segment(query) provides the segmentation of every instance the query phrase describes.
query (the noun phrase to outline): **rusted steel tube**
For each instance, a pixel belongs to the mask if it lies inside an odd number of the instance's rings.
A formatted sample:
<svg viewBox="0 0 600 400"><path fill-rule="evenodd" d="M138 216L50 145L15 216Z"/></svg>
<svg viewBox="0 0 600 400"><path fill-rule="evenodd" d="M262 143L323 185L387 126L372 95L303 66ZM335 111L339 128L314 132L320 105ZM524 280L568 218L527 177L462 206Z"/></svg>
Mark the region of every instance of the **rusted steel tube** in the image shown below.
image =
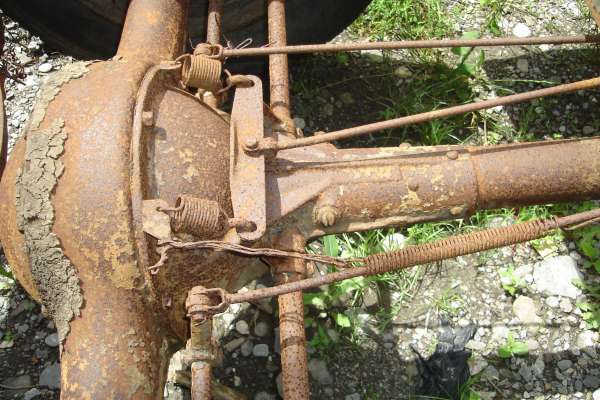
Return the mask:
<svg viewBox="0 0 600 400"><path fill-rule="evenodd" d="M359 261L365 266L348 269L313 278L287 283L272 287L225 295L224 303L228 304L256 301L268 297L279 296L296 291L314 289L324 285L360 276L374 275L397 270L459 256L515 244L543 237L554 229L565 228L600 219L600 208L591 211L575 214L569 216L546 220L536 220L504 227L484 230L452 237L425 244L409 246L399 251L366 257Z"/></svg>
<svg viewBox="0 0 600 400"><path fill-rule="evenodd" d="M301 291L280 295L278 299L279 307L281 359L282 374L284 397L287 400L308 400L310 396L310 390L308 378L308 366L304 320L304 314L303 295Z"/></svg>
<svg viewBox="0 0 600 400"><path fill-rule="evenodd" d="M223 49L223 57L238 57L263 56L277 54L299 54L321 52L334 52L368 50L383 50L433 48L478 47L486 47L520 45L561 44L575 44L600 43L600 36L578 35L576 36L553 36L520 38L516 37L500 38L465 39L424 40L404 41L370 42L325 44L284 46L272 46L256 48L228 49Z"/></svg>
<svg viewBox="0 0 600 400"><path fill-rule="evenodd" d="M267 149L281 150L307 146L355 137L390 129L416 124L482 110L499 106L509 105L546 97L592 88L600 86L600 77L594 78L532 91L521 93L473 103L436 110L379 122L312 136L283 142L262 141L256 150Z"/></svg>
<svg viewBox="0 0 600 400"><path fill-rule="evenodd" d="M270 96L270 105L274 115L286 126L284 131L290 131L292 127L290 108L289 79L289 72L287 55L281 54L274 54L269 56ZM286 46L287 42L285 7L285 0L268 0L268 31L269 43L279 46Z"/></svg>
<svg viewBox="0 0 600 400"><path fill-rule="evenodd" d="M209 363L198 361L191 364L191 396L192 400L211 400L212 396L211 391L212 369Z"/></svg>
<svg viewBox="0 0 600 400"><path fill-rule="evenodd" d="M556 142L544 142L529 146L524 144L516 148L496 152L481 150L472 154L472 161L477 179L477 209L492 209L507 206L528 205L598 198L600 191L600 140L595 139Z"/></svg>
<svg viewBox="0 0 600 400"><path fill-rule="evenodd" d="M283 397L287 400L308 400L310 396L310 389L308 377L308 366L304 320L303 292L299 291L279 296L278 301L279 307L281 359L283 391ZM299 280L306 276L306 261L299 259L271 259L276 282L280 283ZM288 228L277 238L276 246L293 251L303 251L306 244L305 239L297 228Z"/></svg>
<svg viewBox="0 0 600 400"><path fill-rule="evenodd" d="M189 0L131 0L117 53L117 57L155 62L157 63L164 60L171 60L182 53L184 49L184 42L185 30L179 27L186 27Z"/></svg>
<svg viewBox="0 0 600 400"><path fill-rule="evenodd" d="M207 37L207 42L214 45L220 43L221 27L222 4L222 0L209 0L208 5Z"/></svg>

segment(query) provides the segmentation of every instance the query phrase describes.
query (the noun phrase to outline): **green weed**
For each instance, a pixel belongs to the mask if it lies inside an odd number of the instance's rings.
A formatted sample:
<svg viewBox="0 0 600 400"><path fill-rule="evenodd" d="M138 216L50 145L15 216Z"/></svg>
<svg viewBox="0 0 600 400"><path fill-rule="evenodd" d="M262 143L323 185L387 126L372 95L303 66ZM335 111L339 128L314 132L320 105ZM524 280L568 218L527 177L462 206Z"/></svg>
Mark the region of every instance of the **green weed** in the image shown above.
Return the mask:
<svg viewBox="0 0 600 400"><path fill-rule="evenodd" d="M525 281L521 278L515 275L513 265L509 265L508 267L499 269L499 274L501 278L502 286L505 291L512 296L514 296L520 290L526 286Z"/></svg>
<svg viewBox="0 0 600 400"><path fill-rule="evenodd" d="M505 359L510 358L516 356L525 356L529 354L529 351L527 343L518 341L516 341L511 331L509 331L507 337L507 342L503 346L499 347L498 352L498 357Z"/></svg>

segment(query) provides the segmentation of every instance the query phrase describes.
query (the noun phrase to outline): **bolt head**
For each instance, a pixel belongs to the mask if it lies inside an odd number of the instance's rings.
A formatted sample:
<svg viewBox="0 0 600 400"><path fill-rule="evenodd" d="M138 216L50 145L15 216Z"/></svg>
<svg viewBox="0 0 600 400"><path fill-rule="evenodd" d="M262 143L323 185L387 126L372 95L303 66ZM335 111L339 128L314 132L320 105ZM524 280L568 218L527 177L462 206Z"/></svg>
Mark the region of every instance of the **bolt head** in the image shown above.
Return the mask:
<svg viewBox="0 0 600 400"><path fill-rule="evenodd" d="M408 185L409 190L415 192L419 189L419 187L418 183L414 182L409 182Z"/></svg>
<svg viewBox="0 0 600 400"><path fill-rule="evenodd" d="M456 207L452 207L450 210L451 215L456 216L458 216L462 214L463 212L463 207L459 206L454 206Z"/></svg>
<svg viewBox="0 0 600 400"><path fill-rule="evenodd" d="M257 138L255 137L249 137L244 140L244 147L247 149L253 150L257 148L258 148L259 142Z"/></svg>
<svg viewBox="0 0 600 400"><path fill-rule="evenodd" d="M154 119L154 112L152 111L144 111L142 114L142 121L143 125L149 127L153 126L155 122Z"/></svg>
<svg viewBox="0 0 600 400"><path fill-rule="evenodd" d="M318 209L316 218L324 227L328 227L332 226L336 223L337 215L337 209L332 206L323 206Z"/></svg>
<svg viewBox="0 0 600 400"><path fill-rule="evenodd" d="M457 151L453 150L450 151L446 153L447 157L452 160L456 160L458 158L459 154Z"/></svg>

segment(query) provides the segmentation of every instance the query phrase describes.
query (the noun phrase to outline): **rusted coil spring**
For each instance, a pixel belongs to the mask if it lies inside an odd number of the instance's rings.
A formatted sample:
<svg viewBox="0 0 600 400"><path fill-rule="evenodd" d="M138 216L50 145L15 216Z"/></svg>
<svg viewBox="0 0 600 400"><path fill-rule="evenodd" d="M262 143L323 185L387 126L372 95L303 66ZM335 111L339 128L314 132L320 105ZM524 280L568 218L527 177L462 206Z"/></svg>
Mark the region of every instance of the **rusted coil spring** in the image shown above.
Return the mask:
<svg viewBox="0 0 600 400"><path fill-rule="evenodd" d="M233 75L228 71L223 69L223 64L221 60L213 58L214 46L206 43L201 43L196 46L193 54L188 54L181 56L176 60L182 64L181 76L182 74L182 83L186 86L198 89L203 89L211 92L215 94L220 94L234 87L252 85L253 83L250 79L243 75ZM226 75L225 82L225 87L223 87L222 76L224 71Z"/></svg>
<svg viewBox="0 0 600 400"><path fill-rule="evenodd" d="M162 208L161 211L167 212L171 218L172 227L175 232L191 234L200 238L215 238L224 234L227 229L234 228L238 228L242 230L253 230L253 224L236 218L229 218L216 201L198 198L187 195L180 195L177 200L174 208Z"/></svg>
<svg viewBox="0 0 600 400"><path fill-rule="evenodd" d="M177 59L182 63L182 81L185 86L204 89L214 93L219 92L222 88L221 76L223 71L222 62L218 60L209 58L204 54L187 54Z"/></svg>
<svg viewBox="0 0 600 400"><path fill-rule="evenodd" d="M213 294L213 303L208 308L212 310L225 310L230 304L255 301L261 299L314 288L351 278L385 273L409 267L482 251L536 239L541 237L558 228L569 229L576 227L581 227L600 220L600 209L576 214L566 217L532 221L505 227L459 235L427 244L416 245L394 252L369 256L352 262L359 266L321 276L283 284L272 287L231 294L220 288L207 289Z"/></svg>

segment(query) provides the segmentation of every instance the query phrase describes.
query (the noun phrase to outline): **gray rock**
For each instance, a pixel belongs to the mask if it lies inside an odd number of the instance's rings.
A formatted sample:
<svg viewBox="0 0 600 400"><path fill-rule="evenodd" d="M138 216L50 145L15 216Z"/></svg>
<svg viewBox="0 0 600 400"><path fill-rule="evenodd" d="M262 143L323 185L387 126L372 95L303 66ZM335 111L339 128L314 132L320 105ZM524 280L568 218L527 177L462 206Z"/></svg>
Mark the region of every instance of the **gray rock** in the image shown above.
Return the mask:
<svg viewBox="0 0 600 400"><path fill-rule="evenodd" d="M374 307L378 305L379 301L378 294L373 288L369 287L363 292L362 303L363 307L368 308Z"/></svg>
<svg viewBox="0 0 600 400"><path fill-rule="evenodd" d="M531 36L531 30L526 24L522 23L517 23L514 27L512 31L514 36L521 38L523 38Z"/></svg>
<svg viewBox="0 0 600 400"><path fill-rule="evenodd" d="M539 324L543 321L537 314L538 310L534 300L526 296L520 296L513 302L513 312L518 319L525 324Z"/></svg>
<svg viewBox="0 0 600 400"><path fill-rule="evenodd" d="M38 71L42 73L47 73L53 70L53 65L50 63L44 63L40 65L39 64Z"/></svg>
<svg viewBox="0 0 600 400"><path fill-rule="evenodd" d="M254 329L254 334L259 337L262 337L267 336L270 331L271 330L269 325L265 322L262 321L257 323Z"/></svg>
<svg viewBox="0 0 600 400"><path fill-rule="evenodd" d="M597 353L596 349L595 332L588 330L586 330L580 333L579 333L576 340L576 344L578 348L586 353L592 357L596 357Z"/></svg>
<svg viewBox="0 0 600 400"><path fill-rule="evenodd" d="M323 360L315 359L314 358L309 361L308 368L311 376L314 380L323 385L329 385L334 382L325 362Z"/></svg>
<svg viewBox="0 0 600 400"><path fill-rule="evenodd" d="M24 393L23 400L30 400L34 399L42 394L42 393L39 389L35 388L33 388Z"/></svg>
<svg viewBox="0 0 600 400"><path fill-rule="evenodd" d="M544 260L535 266L534 271L534 280L538 290L549 295L569 297L575 299L582 292L571 282L576 279L582 279L583 277L577 266L575 260L568 256L556 256Z"/></svg>
<svg viewBox="0 0 600 400"><path fill-rule="evenodd" d="M526 342L530 353L533 352L537 351L540 347L540 346L539 342L533 339L527 339Z"/></svg>
<svg viewBox="0 0 600 400"><path fill-rule="evenodd" d="M571 303L569 299L565 298L562 298L560 302L560 308L563 312L568 313L570 313L573 309L572 303Z"/></svg>
<svg viewBox="0 0 600 400"><path fill-rule="evenodd" d="M252 352L253 356L258 357L268 357L270 352L269 353L269 348L267 344L261 344L256 344L253 349Z"/></svg>
<svg viewBox="0 0 600 400"><path fill-rule="evenodd" d="M518 370L519 374L523 379L525 382L529 382L532 380L533 376L532 369L529 367L525 365L524 365Z"/></svg>
<svg viewBox="0 0 600 400"><path fill-rule="evenodd" d="M246 357L250 356L252 354L254 346L252 342L250 341L245 341L241 346L240 351L243 356Z"/></svg>
<svg viewBox="0 0 600 400"><path fill-rule="evenodd" d="M60 376L60 363L55 363L47 366L42 372L39 379L39 386L46 387L53 389L59 389L61 381Z"/></svg>
<svg viewBox="0 0 600 400"><path fill-rule="evenodd" d="M232 340L224 345L223 348L226 352L231 352L243 345L246 341L246 339L242 337L240 337Z"/></svg>
<svg viewBox="0 0 600 400"><path fill-rule="evenodd" d="M275 400L275 396L272 394L265 392L259 392L255 395L254 400Z"/></svg>
<svg viewBox="0 0 600 400"><path fill-rule="evenodd" d="M345 400L361 400L361 395L358 393L353 393L345 396Z"/></svg>
<svg viewBox="0 0 600 400"><path fill-rule="evenodd" d="M32 386L32 380L31 376L27 375L22 375L14 377L8 378L2 381L2 385L6 386L8 388L22 389L25 388Z"/></svg>
<svg viewBox="0 0 600 400"><path fill-rule="evenodd" d="M594 133L595 132L595 128L591 126L587 125L582 128L582 130L583 134L588 135L590 135Z"/></svg>
<svg viewBox="0 0 600 400"><path fill-rule="evenodd" d="M519 59L516 65L518 70L523 73L527 73L529 70L529 65L527 59Z"/></svg>
<svg viewBox="0 0 600 400"><path fill-rule="evenodd" d="M560 360L557 364L558 368L561 370L565 370L572 367L573 365L572 361L567 359L563 360Z"/></svg>
<svg viewBox="0 0 600 400"><path fill-rule="evenodd" d="M584 379L583 382L586 387L592 388L596 389L596 388L600 387L600 378L596 376L591 375L587 375Z"/></svg>
<svg viewBox="0 0 600 400"><path fill-rule="evenodd" d="M592 395L593 399L594 400L600 400L600 388L594 391Z"/></svg>
<svg viewBox="0 0 600 400"><path fill-rule="evenodd" d="M237 332L243 335L247 335L250 333L248 323L244 320L240 320L235 323L235 328Z"/></svg>
<svg viewBox="0 0 600 400"><path fill-rule="evenodd" d="M552 296L547 298L546 298L545 302L548 307L554 308L558 307L560 303L557 297Z"/></svg>
<svg viewBox="0 0 600 400"><path fill-rule="evenodd" d="M58 347L59 343L58 333L54 333L47 336L44 341L49 347Z"/></svg>
<svg viewBox="0 0 600 400"><path fill-rule="evenodd" d="M465 344L465 348L476 351L480 351L484 349L485 349L486 346L485 343L478 341L474 340L470 340Z"/></svg>
<svg viewBox="0 0 600 400"><path fill-rule="evenodd" d="M532 371L538 378L542 378L545 368L545 364L542 358L543 357L538 357L535 362L532 366Z"/></svg>

